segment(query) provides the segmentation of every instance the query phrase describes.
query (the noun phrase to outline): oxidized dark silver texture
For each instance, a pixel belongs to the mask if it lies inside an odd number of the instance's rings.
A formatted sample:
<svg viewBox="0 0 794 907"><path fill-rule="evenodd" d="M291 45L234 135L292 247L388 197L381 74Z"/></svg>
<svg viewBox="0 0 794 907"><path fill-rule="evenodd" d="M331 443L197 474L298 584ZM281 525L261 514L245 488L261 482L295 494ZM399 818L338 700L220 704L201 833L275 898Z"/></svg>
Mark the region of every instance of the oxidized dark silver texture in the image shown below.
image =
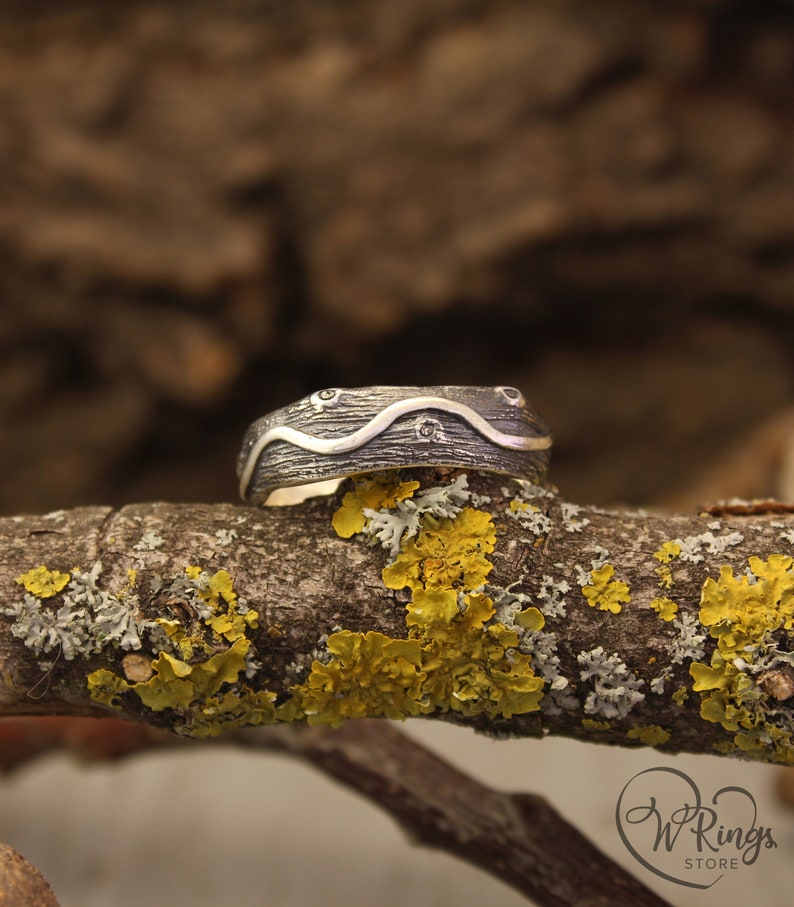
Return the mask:
<svg viewBox="0 0 794 907"><path fill-rule="evenodd" d="M328 388L255 421L246 432L237 465L241 497L253 503L263 503L274 489L391 468L419 466L445 466L490 471L539 482L544 478L552 440L547 426L515 387L433 386L429 387L375 386L362 388Z"/></svg>

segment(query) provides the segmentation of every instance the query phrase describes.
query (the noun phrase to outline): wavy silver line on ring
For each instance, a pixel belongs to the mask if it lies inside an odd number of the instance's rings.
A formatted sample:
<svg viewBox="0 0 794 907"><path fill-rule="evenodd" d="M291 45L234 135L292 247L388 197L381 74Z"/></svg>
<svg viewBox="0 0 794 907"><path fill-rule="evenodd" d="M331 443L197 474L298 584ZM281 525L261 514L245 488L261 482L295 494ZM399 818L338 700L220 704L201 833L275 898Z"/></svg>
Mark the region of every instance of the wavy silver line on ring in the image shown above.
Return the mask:
<svg viewBox="0 0 794 907"><path fill-rule="evenodd" d="M439 386L425 387L376 386L365 388L331 388L316 392L253 423L247 431L238 461L241 497L261 504L273 489L383 469L431 465L484 470L542 481L552 440L545 424L516 388Z"/></svg>
<svg viewBox="0 0 794 907"><path fill-rule="evenodd" d="M325 455L348 452L356 449L367 443L386 429L399 417L417 411L428 409L450 413L460 416L473 428L493 443L502 447L528 451L548 449L551 445L551 435L527 437L500 432L469 406L436 396L420 396L398 401L386 407L361 428L344 437L326 439L305 433L289 426L278 426L269 430L259 438L252 448L240 478L240 494L244 498L258 459L269 444L277 440L285 441L310 452Z"/></svg>

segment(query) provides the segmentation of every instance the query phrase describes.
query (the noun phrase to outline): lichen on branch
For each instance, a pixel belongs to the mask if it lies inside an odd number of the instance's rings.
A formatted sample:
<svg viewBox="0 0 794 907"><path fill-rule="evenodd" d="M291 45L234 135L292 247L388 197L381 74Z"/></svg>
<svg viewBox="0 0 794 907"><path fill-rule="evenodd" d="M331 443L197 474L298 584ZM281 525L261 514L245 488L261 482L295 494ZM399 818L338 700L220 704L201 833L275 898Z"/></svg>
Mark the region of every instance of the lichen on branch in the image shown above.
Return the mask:
<svg viewBox="0 0 794 907"><path fill-rule="evenodd" d="M601 742L737 754L784 764L793 761L794 637L794 518L777 507L774 511L685 517L599 510L563 502L551 490L494 476L425 469L369 475L349 481L336 498L316 498L291 508L134 506L115 513L97 509L0 521L5 556L0 567L0 675L0 710L46 709L120 714L192 736L214 736L242 726L291 722L336 726L351 717L441 717L501 736L558 733Z"/></svg>

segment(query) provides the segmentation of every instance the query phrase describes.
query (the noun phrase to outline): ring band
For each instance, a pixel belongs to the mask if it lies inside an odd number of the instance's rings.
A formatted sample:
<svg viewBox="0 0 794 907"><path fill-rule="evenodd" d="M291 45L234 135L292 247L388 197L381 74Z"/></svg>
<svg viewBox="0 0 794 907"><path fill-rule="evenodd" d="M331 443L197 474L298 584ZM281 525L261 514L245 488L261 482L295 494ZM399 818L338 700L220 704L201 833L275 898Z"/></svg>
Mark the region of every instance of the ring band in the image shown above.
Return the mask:
<svg viewBox="0 0 794 907"><path fill-rule="evenodd" d="M291 405L275 411L253 423L246 432L237 465L241 498L260 505L277 488L300 485L385 469L421 466L441 466L478 469L538 481L545 476L552 439L547 426L515 387L432 386L428 387L375 386L362 388L332 388L318 391Z"/></svg>

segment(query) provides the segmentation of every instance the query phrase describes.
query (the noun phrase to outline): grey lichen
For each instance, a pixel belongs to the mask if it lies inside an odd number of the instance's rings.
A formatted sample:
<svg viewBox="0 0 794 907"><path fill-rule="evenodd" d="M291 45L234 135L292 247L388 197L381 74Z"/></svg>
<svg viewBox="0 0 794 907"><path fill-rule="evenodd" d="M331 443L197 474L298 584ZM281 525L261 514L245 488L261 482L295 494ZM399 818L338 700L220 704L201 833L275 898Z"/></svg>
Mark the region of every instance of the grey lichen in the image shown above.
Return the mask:
<svg viewBox="0 0 794 907"><path fill-rule="evenodd" d="M549 517L543 510L530 502L515 498L505 511L505 515L517 522L535 536L544 536L551 530L551 521Z"/></svg>
<svg viewBox="0 0 794 907"><path fill-rule="evenodd" d="M576 519L582 508L578 505L570 503L561 503L561 510L563 526L567 532L574 533L581 532L588 525L590 525L590 519L583 517L580 519Z"/></svg>
<svg viewBox="0 0 794 907"><path fill-rule="evenodd" d="M58 653L67 660L71 660L88 649L93 651L93 644L85 623L86 614L83 609L76 610L70 605L64 604L56 610L45 605L43 601L29 593L25 593L23 599L3 609L3 614L15 618L10 630L13 636L21 640L37 657L53 652ZM48 663L44 669L48 669L52 664Z"/></svg>
<svg viewBox="0 0 794 907"><path fill-rule="evenodd" d="M580 678L583 682L592 681L593 689L588 693L583 710L590 715L601 715L606 718L625 718L634 707L646 697L638 689L644 685L644 681L636 677L616 653L607 656L602 646L580 653L576 658L583 667L580 673Z"/></svg>
<svg viewBox="0 0 794 907"><path fill-rule="evenodd" d="M546 536L551 529L551 520L541 505L544 499L549 500L554 500L556 496L551 490L524 480L516 480L512 489L505 487L501 491L507 497L511 499L503 512L507 517L516 521L534 536Z"/></svg>
<svg viewBox="0 0 794 907"><path fill-rule="evenodd" d="M705 650L703 644L706 639L706 633L694 614L683 612L680 617L673 620L672 625L679 633L665 646L672 664L683 664L685 660L698 661L703 659Z"/></svg>
<svg viewBox="0 0 794 907"><path fill-rule="evenodd" d="M567 580L556 580L549 575L544 575L536 597L540 603L540 609L544 616L550 618L565 618L567 602L565 597L571 588Z"/></svg>
<svg viewBox="0 0 794 907"><path fill-rule="evenodd" d="M790 529L788 530L784 530L779 533L779 538L784 541L788 542L790 544L794 545L794 530Z"/></svg>
<svg viewBox="0 0 794 907"><path fill-rule="evenodd" d="M701 534L675 540L680 547L680 560L695 563L700 563L706 558L702 552L704 550L711 555L721 555L729 548L741 544L744 540L744 536L740 533L735 531L719 536L710 530Z"/></svg>
<svg viewBox="0 0 794 907"><path fill-rule="evenodd" d="M102 570L101 562L96 562L89 572L72 569L67 587L55 597L50 593L39 595L26 591L22 599L5 608L2 613L15 619L10 630L13 636L20 639L38 657L52 652L69 661L78 656L85 657L100 651L109 644L127 651L141 648L141 634L147 623L138 619L137 598L131 593L123 599L99 588L97 582ZM47 670L52 665L48 662L39 662L42 669Z"/></svg>
<svg viewBox="0 0 794 907"><path fill-rule="evenodd" d="M142 644L140 634L145 624L137 619L137 598L129 593L124 600L108 592L99 589L97 583L101 570L101 564L97 561L89 572L83 572L76 568L72 571L72 577L64 597L64 606L70 608L76 613L80 611L86 615L86 628L94 643L94 651L99 651L109 643L128 651L140 649Z"/></svg>
<svg viewBox="0 0 794 907"><path fill-rule="evenodd" d="M225 547L231 544L236 539L238 535L236 531L232 529L220 529L215 532L215 539L221 546Z"/></svg>
<svg viewBox="0 0 794 907"><path fill-rule="evenodd" d="M494 607L494 617L496 621L512 628L516 628L515 618L518 613L534 603L533 597L525 593L515 591L515 587L523 582L522 576L516 582L507 587L490 584L486 584L483 591L492 599Z"/></svg>
<svg viewBox="0 0 794 907"><path fill-rule="evenodd" d="M496 621L516 632L519 639L518 650L530 656L532 670L545 681L545 694L541 704L541 710L550 715L560 714L561 710L576 708L579 703L571 693L571 683L560 671L561 662L557 652L557 635L553 632L526 629L516 619L521 612L530 607L535 607L535 599L528 594L515 591L514 587L524 581L522 577L506 588L488 584L484 587L484 591L493 601ZM560 586L555 584L555 592L559 594ZM563 603L555 598L555 603L558 607ZM565 592L570 587L564 582Z"/></svg>
<svg viewBox="0 0 794 907"><path fill-rule="evenodd" d="M141 551L153 551L165 544L165 541L155 530L147 529L143 533L139 541L132 546L134 550Z"/></svg>
<svg viewBox="0 0 794 907"><path fill-rule="evenodd" d="M572 684L560 671L560 659L557 653L557 636L554 632L539 631L523 631L518 648L530 656L532 668L546 682L545 694L541 704L541 710L550 715L557 715L563 711L577 708L579 702L572 693Z"/></svg>
<svg viewBox="0 0 794 907"><path fill-rule="evenodd" d="M456 517L470 499L467 476L463 474L447 485L431 487L411 497L398 502L392 509L382 508L377 511L365 507L362 514L368 519L361 533L373 543L379 543L390 551L390 557L396 558L403 540L413 537L419 532L422 518L427 515L440 519Z"/></svg>
<svg viewBox="0 0 794 907"><path fill-rule="evenodd" d="M609 558L609 551L601 546L597 546L593 552L593 557L591 561L591 568L589 571L584 569L581 565L575 565L576 577L576 581L579 586L583 587L592 583L593 578L592 571L601 569L607 562Z"/></svg>
<svg viewBox="0 0 794 907"><path fill-rule="evenodd" d="M671 674L664 673L652 679L649 683L649 689L655 694L660 695L664 694L666 682L672 678Z"/></svg>

